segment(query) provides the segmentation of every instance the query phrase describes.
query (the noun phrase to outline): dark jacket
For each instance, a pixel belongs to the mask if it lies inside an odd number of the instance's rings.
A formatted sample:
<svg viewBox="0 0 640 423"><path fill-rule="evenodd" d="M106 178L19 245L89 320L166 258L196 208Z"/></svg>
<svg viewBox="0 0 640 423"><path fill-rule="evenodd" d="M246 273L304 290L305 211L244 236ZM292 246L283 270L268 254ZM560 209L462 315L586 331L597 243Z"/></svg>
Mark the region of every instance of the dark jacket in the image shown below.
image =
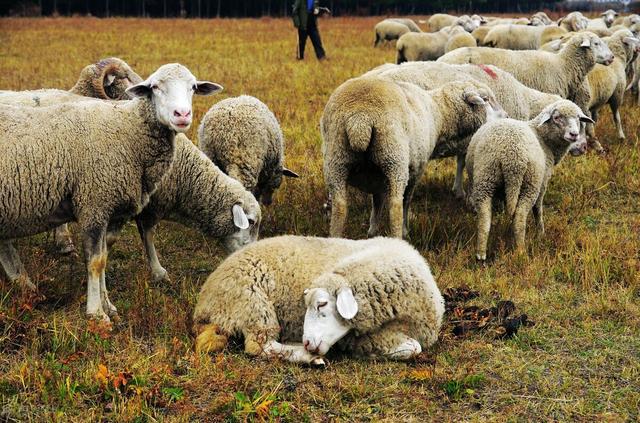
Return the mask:
<svg viewBox="0 0 640 423"><path fill-rule="evenodd" d="M307 7L307 0L295 0L293 7L292 17L293 21L295 27L303 30L307 29L308 12ZM319 0L314 0L314 4L313 8L315 9L319 7Z"/></svg>

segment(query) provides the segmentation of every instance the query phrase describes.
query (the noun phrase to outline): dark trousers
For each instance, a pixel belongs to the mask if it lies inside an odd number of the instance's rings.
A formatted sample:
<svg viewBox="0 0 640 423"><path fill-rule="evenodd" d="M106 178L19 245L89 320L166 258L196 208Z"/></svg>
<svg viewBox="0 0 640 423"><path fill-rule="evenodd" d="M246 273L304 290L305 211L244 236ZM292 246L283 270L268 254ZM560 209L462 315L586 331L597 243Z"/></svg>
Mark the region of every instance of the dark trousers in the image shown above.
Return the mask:
<svg viewBox="0 0 640 423"><path fill-rule="evenodd" d="M317 58L321 59L325 57L325 52L323 48L322 43L317 25L317 17L310 12L308 17L306 30L298 27L298 34L299 38L298 47L298 58L303 60L307 36L311 39Z"/></svg>

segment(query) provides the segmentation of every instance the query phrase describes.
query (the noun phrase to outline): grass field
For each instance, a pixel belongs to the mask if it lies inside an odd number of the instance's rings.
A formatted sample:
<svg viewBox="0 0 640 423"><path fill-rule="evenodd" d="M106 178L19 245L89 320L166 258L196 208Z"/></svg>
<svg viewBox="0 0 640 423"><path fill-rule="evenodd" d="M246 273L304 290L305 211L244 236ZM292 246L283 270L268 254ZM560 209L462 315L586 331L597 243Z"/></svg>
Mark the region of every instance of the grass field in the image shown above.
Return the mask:
<svg viewBox="0 0 640 423"><path fill-rule="evenodd" d="M638 136L640 110L628 101L622 112L628 140L616 141L609 111L605 111L596 131L609 154L567 158L557 169L546 198L546 236L537 236L532 225L526 258L512 253L507 241L507 219L495 218L488 265L480 268L473 259L474 219L450 193L455 165L451 159L432 163L416 195L410 227L411 241L429 261L441 289L466 284L482 293L476 301L489 306L498 298L509 298L536 323L509 340L497 340L485 332L457 339L446 329L427 360L408 364L363 361L333 356L326 370L247 358L238 347L214 356L195 355L187 324L201 283L224 257L217 243L182 225L164 222L158 230L157 247L173 282L153 286L135 228L130 224L108 258L107 282L122 319L110 334L88 323L84 316L85 272L81 258L57 256L49 233L16 242L28 269L47 299L34 307L23 303L4 275L0 273L0 421L239 421L250 419L305 421L353 420L522 421L630 421L640 419L640 162ZM223 84L223 95L195 99L196 122L215 100L246 93L261 98L281 121L287 142L287 165L304 176L297 181L285 181L272 206L263 212L262 237L288 233L326 236L329 224L321 208L325 200L318 121L329 95L341 82L395 58L393 48L372 49L375 18L322 20L320 26L330 61L318 63L309 44L306 62L295 61L296 35L289 20L157 20L72 18L68 19L0 19L0 89L71 88L83 66L109 55L123 58L144 78L162 64L178 60L198 77ZM365 197L355 195L347 235L357 238L365 237L369 204ZM188 135L195 140L195 124Z"/></svg>

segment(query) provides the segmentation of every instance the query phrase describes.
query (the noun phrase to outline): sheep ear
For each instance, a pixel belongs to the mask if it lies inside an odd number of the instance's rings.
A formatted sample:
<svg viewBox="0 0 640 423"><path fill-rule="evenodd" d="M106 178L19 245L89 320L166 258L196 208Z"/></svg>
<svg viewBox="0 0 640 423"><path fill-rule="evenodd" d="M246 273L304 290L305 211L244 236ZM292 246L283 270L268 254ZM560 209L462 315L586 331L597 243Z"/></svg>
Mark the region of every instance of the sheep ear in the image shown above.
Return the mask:
<svg viewBox="0 0 640 423"><path fill-rule="evenodd" d="M144 97L150 95L152 91L150 87L150 82L144 81L140 83L127 88L125 92L132 98L137 97Z"/></svg>
<svg viewBox="0 0 640 423"><path fill-rule="evenodd" d="M546 110L542 112L542 117L539 125L537 126L539 127L543 125L553 118L552 117L552 116L555 110Z"/></svg>
<svg viewBox="0 0 640 423"><path fill-rule="evenodd" d="M285 176L289 177L298 178L299 176L298 174L291 170L286 168L287 167L283 167L282 171L282 175Z"/></svg>
<svg viewBox="0 0 640 423"><path fill-rule="evenodd" d="M583 114L582 113L579 117L579 119L581 122L595 124L594 120L591 118Z"/></svg>
<svg viewBox="0 0 640 423"><path fill-rule="evenodd" d="M347 320L351 319L357 314L358 310L358 305L353 295L351 288L345 287L340 287L337 292L337 299L336 304L338 312L340 316Z"/></svg>
<svg viewBox="0 0 640 423"><path fill-rule="evenodd" d="M475 92L468 92L464 94L465 100L467 103L475 105L484 105L485 101Z"/></svg>
<svg viewBox="0 0 640 423"><path fill-rule="evenodd" d="M107 87L112 85L116 78L116 75L114 74L107 74L104 80L104 86Z"/></svg>
<svg viewBox="0 0 640 423"><path fill-rule="evenodd" d="M633 37L627 37L629 36L625 37L624 37L622 41L627 45L633 45L638 41L637 39Z"/></svg>
<svg viewBox="0 0 640 423"><path fill-rule="evenodd" d="M219 84L207 81L196 81L196 87L195 94L199 95L203 95L205 96L214 94L219 92L223 90L223 87Z"/></svg>
<svg viewBox="0 0 640 423"><path fill-rule="evenodd" d="M234 223L236 227L243 230L249 228L249 222L247 217L242 207L238 203L232 207L233 217Z"/></svg>
<svg viewBox="0 0 640 423"><path fill-rule="evenodd" d="M591 45L591 41L588 37L584 37L582 42L580 46L581 47L590 47Z"/></svg>
<svg viewBox="0 0 640 423"><path fill-rule="evenodd" d="M554 50L559 50L561 46L562 41L559 39L558 39L551 42L550 47Z"/></svg>

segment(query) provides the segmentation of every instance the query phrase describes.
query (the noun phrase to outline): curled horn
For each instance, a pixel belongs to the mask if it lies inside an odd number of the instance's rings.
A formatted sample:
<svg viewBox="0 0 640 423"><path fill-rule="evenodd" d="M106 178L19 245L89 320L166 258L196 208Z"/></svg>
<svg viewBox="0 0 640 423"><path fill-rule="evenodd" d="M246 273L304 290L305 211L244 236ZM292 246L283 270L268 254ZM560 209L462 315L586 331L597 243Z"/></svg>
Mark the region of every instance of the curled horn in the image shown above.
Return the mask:
<svg viewBox="0 0 640 423"><path fill-rule="evenodd" d="M106 99L111 99L106 92L104 88L106 76L117 71L122 69L122 65L119 59L113 58L109 58L101 60L92 66L94 69L94 77L92 80L92 87L99 96L99 98Z"/></svg>

